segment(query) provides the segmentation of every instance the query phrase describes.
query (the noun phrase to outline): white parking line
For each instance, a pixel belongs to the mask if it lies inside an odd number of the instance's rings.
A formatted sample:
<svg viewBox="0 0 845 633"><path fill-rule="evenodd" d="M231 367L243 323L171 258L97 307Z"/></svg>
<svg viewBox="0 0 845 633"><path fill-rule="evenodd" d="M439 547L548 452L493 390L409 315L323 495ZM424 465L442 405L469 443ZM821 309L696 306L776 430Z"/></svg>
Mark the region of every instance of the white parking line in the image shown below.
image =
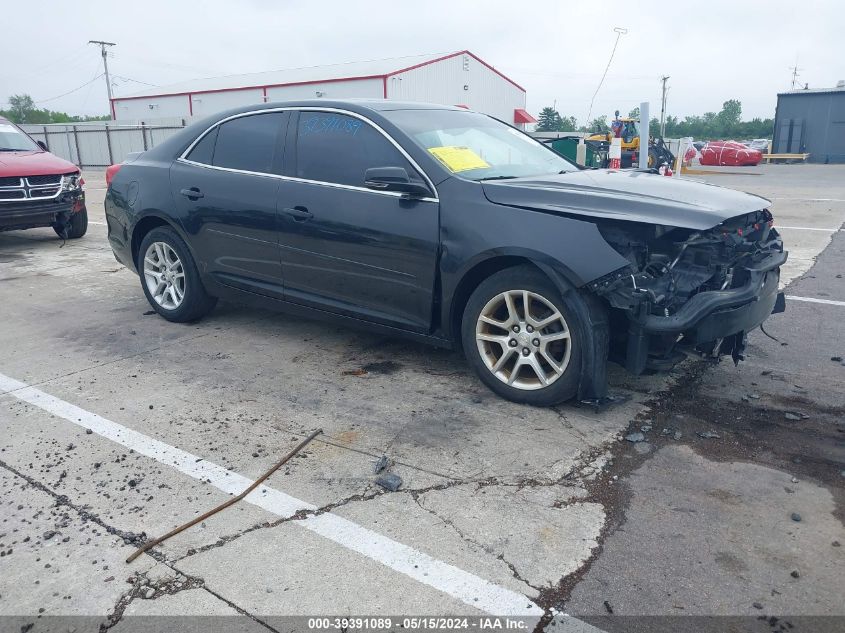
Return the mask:
<svg viewBox="0 0 845 633"><path fill-rule="evenodd" d="M777 225L774 227L778 229L797 230L818 231L831 233L840 231L842 229L836 228L825 228L807 227L785 226L781 226Z"/></svg>
<svg viewBox="0 0 845 633"><path fill-rule="evenodd" d="M100 225L104 225L104 227L107 223L104 222L94 221L89 220L89 224Z"/></svg>
<svg viewBox="0 0 845 633"><path fill-rule="evenodd" d="M845 202L845 199L831 198L801 198L779 197L772 197L771 200L801 201L814 202Z"/></svg>
<svg viewBox="0 0 845 633"><path fill-rule="evenodd" d="M327 512L308 517L295 523L325 538L491 615L539 617L544 611L524 595L497 585L332 513ZM253 480L102 417L0 373L0 395L7 394L137 452L169 466L186 475L204 481L228 494L238 494L252 484ZM280 517L289 517L302 509L313 510L317 507L278 490L262 485L246 497L246 501Z"/></svg>
<svg viewBox="0 0 845 633"><path fill-rule="evenodd" d="M786 295L786 299L794 301L798 301L831 305L840 306L845 307L845 301L839 301L823 299L807 297L796 296Z"/></svg>

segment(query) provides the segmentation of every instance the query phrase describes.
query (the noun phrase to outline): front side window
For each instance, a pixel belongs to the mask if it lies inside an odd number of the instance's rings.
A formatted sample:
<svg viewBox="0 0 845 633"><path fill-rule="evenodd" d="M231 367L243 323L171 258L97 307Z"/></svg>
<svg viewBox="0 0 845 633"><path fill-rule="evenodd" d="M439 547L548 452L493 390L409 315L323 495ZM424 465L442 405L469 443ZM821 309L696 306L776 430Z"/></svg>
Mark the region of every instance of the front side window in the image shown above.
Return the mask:
<svg viewBox="0 0 845 633"><path fill-rule="evenodd" d="M418 145L433 156L449 171L464 178L475 180L536 176L576 171L577 167L549 148L521 132L494 119L478 113L461 110L398 110L385 112L385 116L405 133Z"/></svg>
<svg viewBox="0 0 845 633"><path fill-rule="evenodd" d="M228 121L220 125L214 146L211 164L215 166L261 173L273 173L273 163L276 150L279 145L280 131L285 114L280 112L250 115ZM193 151L200 149L201 142ZM189 159L194 160L189 154Z"/></svg>
<svg viewBox="0 0 845 633"><path fill-rule="evenodd" d="M299 116L297 135L297 157L296 176L303 179L362 187L365 180L365 171L372 167L404 167L412 179L417 180L418 176L402 153L376 129L364 121L345 114L302 111Z"/></svg>
<svg viewBox="0 0 845 633"><path fill-rule="evenodd" d="M0 121L0 151L40 151L40 147L28 136L13 125L4 121Z"/></svg>

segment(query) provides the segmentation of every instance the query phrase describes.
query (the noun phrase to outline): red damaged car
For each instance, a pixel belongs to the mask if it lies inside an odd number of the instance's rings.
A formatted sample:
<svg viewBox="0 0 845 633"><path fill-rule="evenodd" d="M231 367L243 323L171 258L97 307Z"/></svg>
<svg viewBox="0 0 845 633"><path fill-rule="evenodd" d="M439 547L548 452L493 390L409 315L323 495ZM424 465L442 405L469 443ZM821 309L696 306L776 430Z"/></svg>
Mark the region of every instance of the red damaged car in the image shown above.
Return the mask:
<svg viewBox="0 0 845 633"><path fill-rule="evenodd" d="M87 232L88 220L81 174L77 166L48 152L42 143L37 142L8 120L0 117L0 231L4 231L40 227L52 227L59 236L66 239L82 237Z"/></svg>
<svg viewBox="0 0 845 633"><path fill-rule="evenodd" d="M757 166L762 160L762 152L758 150L750 148L740 143L732 141L709 141L701 150L700 164L708 166Z"/></svg>

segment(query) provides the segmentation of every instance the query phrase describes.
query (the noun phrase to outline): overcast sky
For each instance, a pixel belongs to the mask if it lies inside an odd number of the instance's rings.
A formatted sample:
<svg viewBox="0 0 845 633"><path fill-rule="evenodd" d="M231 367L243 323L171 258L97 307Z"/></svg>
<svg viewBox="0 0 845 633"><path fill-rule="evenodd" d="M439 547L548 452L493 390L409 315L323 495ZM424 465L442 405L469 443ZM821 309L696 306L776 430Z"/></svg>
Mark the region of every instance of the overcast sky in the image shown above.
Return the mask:
<svg viewBox="0 0 845 633"><path fill-rule="evenodd" d="M5 7L0 52L0 101L5 102L11 94L28 93L43 107L75 114L106 114L108 110L104 78L85 85L103 71L98 49L86 43L90 38L117 42L109 62L118 96L193 78L468 49L527 88L528 110L536 115L542 107L556 103L559 112L585 120L591 99L607 63L615 39L614 26L626 27L606 80L596 99L593 116L629 110L643 100L651 101L652 114L659 110L661 75L670 75L668 113L681 116L719 110L726 99L741 99L744 119L774 116L776 93L790 88L791 66L800 66L800 81L814 88L831 87L845 77L845 7L841 0L765 1L642 2L475 0L310 1L208 0L188 2L151 0L74 2L42 0L36 4L21 2Z"/></svg>

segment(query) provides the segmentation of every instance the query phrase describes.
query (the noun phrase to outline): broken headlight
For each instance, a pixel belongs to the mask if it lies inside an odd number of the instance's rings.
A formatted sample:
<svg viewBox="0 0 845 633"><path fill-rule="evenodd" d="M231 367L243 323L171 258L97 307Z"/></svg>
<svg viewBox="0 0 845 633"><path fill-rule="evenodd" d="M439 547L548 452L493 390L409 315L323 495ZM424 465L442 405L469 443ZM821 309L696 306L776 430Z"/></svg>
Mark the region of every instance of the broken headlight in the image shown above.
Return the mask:
<svg viewBox="0 0 845 633"><path fill-rule="evenodd" d="M62 191L77 191L81 189L84 183L79 172L62 175Z"/></svg>

